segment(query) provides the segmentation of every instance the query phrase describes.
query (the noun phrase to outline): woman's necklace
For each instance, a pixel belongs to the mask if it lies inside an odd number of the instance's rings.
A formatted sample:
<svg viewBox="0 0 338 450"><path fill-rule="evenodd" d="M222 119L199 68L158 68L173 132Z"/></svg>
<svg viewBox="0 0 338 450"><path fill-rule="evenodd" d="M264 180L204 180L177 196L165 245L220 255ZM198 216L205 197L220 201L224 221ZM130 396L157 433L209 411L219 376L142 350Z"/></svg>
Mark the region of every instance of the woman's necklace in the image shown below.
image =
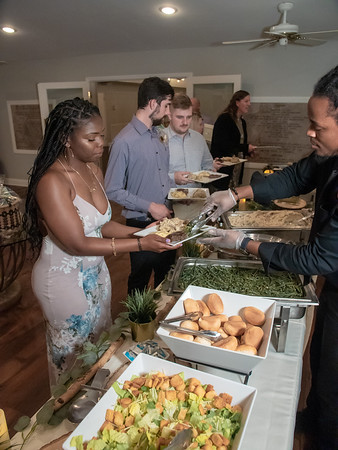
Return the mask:
<svg viewBox="0 0 338 450"><path fill-rule="evenodd" d="M90 193L96 191L97 186L94 180L92 168L88 165L88 163L85 164L90 174L93 181L93 186L90 186L77 170L69 164L69 163L66 157L65 159L66 161L68 166L79 176L88 188ZM66 168L62 162L58 157L57 159L63 168L66 170Z"/></svg>

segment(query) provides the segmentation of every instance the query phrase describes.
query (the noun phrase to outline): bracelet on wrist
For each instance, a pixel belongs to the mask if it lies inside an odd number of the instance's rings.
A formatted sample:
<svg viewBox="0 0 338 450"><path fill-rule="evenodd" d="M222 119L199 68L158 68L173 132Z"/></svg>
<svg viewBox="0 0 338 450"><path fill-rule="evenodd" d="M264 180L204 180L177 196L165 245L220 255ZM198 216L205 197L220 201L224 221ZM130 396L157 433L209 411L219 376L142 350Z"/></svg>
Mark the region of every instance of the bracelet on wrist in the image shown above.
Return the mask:
<svg viewBox="0 0 338 450"><path fill-rule="evenodd" d="M139 251L143 251L143 249L141 243L141 239L139 238L137 238L138 246Z"/></svg>
<svg viewBox="0 0 338 450"><path fill-rule="evenodd" d="M111 238L111 244L113 256L117 256L116 248L115 243L115 238L113 238L115 237Z"/></svg>

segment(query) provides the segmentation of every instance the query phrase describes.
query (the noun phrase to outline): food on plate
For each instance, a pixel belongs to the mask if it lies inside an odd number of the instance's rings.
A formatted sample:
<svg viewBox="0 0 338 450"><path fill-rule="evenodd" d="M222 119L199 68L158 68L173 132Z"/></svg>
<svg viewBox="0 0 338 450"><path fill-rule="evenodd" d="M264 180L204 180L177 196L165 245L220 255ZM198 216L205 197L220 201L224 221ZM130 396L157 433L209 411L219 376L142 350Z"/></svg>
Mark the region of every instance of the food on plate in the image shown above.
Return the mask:
<svg viewBox="0 0 338 450"><path fill-rule="evenodd" d="M163 237L166 237L171 233L184 231L186 225L186 221L182 219L176 218L165 218L158 224L156 234L157 234Z"/></svg>
<svg viewBox="0 0 338 450"><path fill-rule="evenodd" d="M213 179L220 178L222 175L215 173L211 173L207 171L202 171L198 173L193 173L189 174L189 180L197 181L203 181L206 179Z"/></svg>
<svg viewBox="0 0 338 450"><path fill-rule="evenodd" d="M245 353L251 355L257 355L257 349L253 346L242 344L236 348L236 351Z"/></svg>
<svg viewBox="0 0 338 450"><path fill-rule="evenodd" d="M226 267L219 265L197 265L184 267L178 278L178 287L184 290L190 285L248 295L281 298L304 298L305 292L300 281L296 275L286 272L280 272L268 275L264 273L263 269L250 269L238 267Z"/></svg>
<svg viewBox="0 0 338 450"><path fill-rule="evenodd" d="M243 344L255 347L257 349L259 348L263 339L264 335L263 329L258 326L250 326L252 327L247 327L246 331L244 333L241 338L241 344Z"/></svg>
<svg viewBox="0 0 338 450"><path fill-rule="evenodd" d="M188 189L180 188L177 189L172 191L171 194L172 197L181 199L183 198L187 198L189 193Z"/></svg>
<svg viewBox="0 0 338 450"><path fill-rule="evenodd" d="M188 233L184 230L180 231L177 231L170 233L166 236L169 240L170 238L171 243L175 244L176 242L180 242L188 237Z"/></svg>
<svg viewBox="0 0 338 450"><path fill-rule="evenodd" d="M236 163L240 162L240 158L234 155L230 157L229 156L218 158L221 162Z"/></svg>
<svg viewBox="0 0 338 450"><path fill-rule="evenodd" d="M182 430L188 428L192 428L192 442L189 448L205 448L209 441L218 448L230 449L234 439L241 427L242 409L241 405L232 405L232 396L227 393L217 393L212 384L203 384L196 378L185 379L183 372L167 377L162 371L133 377L122 385L116 382L112 385L118 396L116 404L106 411L105 419L97 435L87 443L83 443L82 436L74 436L70 444L78 449L117 449L121 450L136 449L161 449L167 447L175 436Z"/></svg>
<svg viewBox="0 0 338 450"><path fill-rule="evenodd" d="M312 218L309 217L303 221L304 215L301 211L285 210L277 210L267 211L261 210L263 211L252 211L241 214L232 214L228 215L228 219L232 228L284 228L288 229L293 228L310 228L312 223Z"/></svg>
<svg viewBox="0 0 338 450"><path fill-rule="evenodd" d="M223 301L222 300L218 294L214 293L213 293L208 296L207 301L208 308L210 309L211 313L216 314L222 314L224 309Z"/></svg>
<svg viewBox="0 0 338 450"><path fill-rule="evenodd" d="M200 189L197 189L193 192L192 197L195 198L206 198L206 193L204 189L198 188Z"/></svg>
<svg viewBox="0 0 338 450"><path fill-rule="evenodd" d="M223 311L224 307L223 301L219 295L215 293L210 293L205 300L196 300L189 298L182 300L186 314L197 310L202 311L201 305L205 305L209 311L209 315L204 315L196 321L189 320L185 320L180 323L180 326L193 331L209 330L216 331L221 334L222 338L214 343L205 336L198 340L196 335L193 339L189 338L183 332L171 332L170 336L191 340L197 343L205 344L204 339L209 340L211 346L231 350L242 351L249 354L257 354L264 337L264 331L259 327L265 323L265 313L258 308L251 306L245 307L240 310L241 315L234 315L228 316L222 313L218 314L211 314L214 310ZM210 311L207 305L211 306Z"/></svg>
<svg viewBox="0 0 338 450"><path fill-rule="evenodd" d="M245 320L251 324L260 326L264 324L265 320L265 315L262 311L255 307L251 306L243 308L243 315Z"/></svg>

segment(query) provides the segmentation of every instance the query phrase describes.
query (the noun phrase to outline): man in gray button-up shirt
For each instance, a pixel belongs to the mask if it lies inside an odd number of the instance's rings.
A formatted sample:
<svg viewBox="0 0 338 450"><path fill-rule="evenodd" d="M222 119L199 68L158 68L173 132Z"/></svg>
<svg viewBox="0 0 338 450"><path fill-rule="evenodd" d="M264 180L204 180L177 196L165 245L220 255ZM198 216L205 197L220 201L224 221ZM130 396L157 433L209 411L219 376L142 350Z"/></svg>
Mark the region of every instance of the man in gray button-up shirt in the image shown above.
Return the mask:
<svg viewBox="0 0 338 450"><path fill-rule="evenodd" d="M172 212L167 200L168 191L173 184L169 177L169 153L168 146L162 141L152 122L162 119L169 111L170 102L174 92L169 83L157 77L151 77L144 80L139 87L138 96L138 108L130 123L116 136L112 145L105 180L106 190L108 198L116 202L124 207L122 214L127 218L126 224L130 226L144 228L152 221L170 217ZM155 286L159 284L164 278L174 260L175 252L171 251L159 254L151 252L134 252L130 253L131 263L131 272L128 282L128 292L146 287L153 269L154 273Z"/></svg>

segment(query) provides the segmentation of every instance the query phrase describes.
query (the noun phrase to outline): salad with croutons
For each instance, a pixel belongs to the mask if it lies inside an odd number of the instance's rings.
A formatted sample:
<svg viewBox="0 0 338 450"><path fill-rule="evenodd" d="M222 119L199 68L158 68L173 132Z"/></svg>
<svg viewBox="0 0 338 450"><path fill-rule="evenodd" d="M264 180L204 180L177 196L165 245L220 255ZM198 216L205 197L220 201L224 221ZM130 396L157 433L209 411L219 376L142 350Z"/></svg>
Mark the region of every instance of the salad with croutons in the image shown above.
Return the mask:
<svg viewBox="0 0 338 450"><path fill-rule="evenodd" d="M116 449L120 450L137 449L161 450L166 448L181 429L192 428L192 441L188 448L217 449L230 450L233 440L241 425L241 409L240 405L231 406L232 399L231 395L224 393L217 394L211 384L204 385L196 378L184 379L184 373L167 376L159 371L142 376L136 376L126 381L121 386L117 381L112 385L118 396L117 404L111 409L107 409L104 422L97 435L88 442L83 442L82 436L74 436L70 444L78 450L105 450Z"/></svg>

